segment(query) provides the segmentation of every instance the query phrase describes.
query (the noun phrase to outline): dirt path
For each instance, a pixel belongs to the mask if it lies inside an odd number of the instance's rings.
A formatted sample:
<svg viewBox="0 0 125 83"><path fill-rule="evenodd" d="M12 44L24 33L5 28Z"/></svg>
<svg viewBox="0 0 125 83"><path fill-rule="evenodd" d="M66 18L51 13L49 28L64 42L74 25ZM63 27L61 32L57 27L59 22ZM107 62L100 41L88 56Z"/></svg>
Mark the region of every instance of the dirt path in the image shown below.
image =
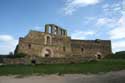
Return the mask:
<svg viewBox="0 0 125 83"><path fill-rule="evenodd" d="M64 76L53 75L37 76L32 76L21 78L17 78L14 76L0 76L0 83L125 83L125 70L121 70L123 71L111 72L104 74L92 75L76 74L70 75L72 74L62 75Z"/></svg>

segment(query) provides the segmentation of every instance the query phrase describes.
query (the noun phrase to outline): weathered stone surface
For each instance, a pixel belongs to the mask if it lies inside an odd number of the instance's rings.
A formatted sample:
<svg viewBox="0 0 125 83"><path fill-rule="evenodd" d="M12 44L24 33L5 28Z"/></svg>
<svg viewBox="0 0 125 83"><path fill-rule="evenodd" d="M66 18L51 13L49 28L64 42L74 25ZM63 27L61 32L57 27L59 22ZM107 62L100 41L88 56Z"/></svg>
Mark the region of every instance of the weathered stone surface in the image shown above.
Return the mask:
<svg viewBox="0 0 125 83"><path fill-rule="evenodd" d="M69 57L65 58L67 57L63 58L50 58L52 57L48 58L38 58L38 57L34 59L30 58L4 58L3 61L4 64L32 64L32 60L34 60L36 64L53 64L57 63L55 64L64 63L70 64L77 63L83 63L84 62L93 60L93 58L88 57L90 58L85 57L87 58L79 57L75 58L77 57Z"/></svg>
<svg viewBox="0 0 125 83"><path fill-rule="evenodd" d="M100 39L94 40L79 40L71 39L68 35L67 37L67 32L66 30L61 28L56 25L52 24L47 24L49 25L45 25L45 32L34 31L30 31L27 36L24 37L19 39L18 50L17 48L17 53L24 53L31 57L38 56L43 58L48 57L58 58L69 57L87 57L92 57L103 58L103 57L112 53L111 46L111 41L109 40L98 40Z"/></svg>

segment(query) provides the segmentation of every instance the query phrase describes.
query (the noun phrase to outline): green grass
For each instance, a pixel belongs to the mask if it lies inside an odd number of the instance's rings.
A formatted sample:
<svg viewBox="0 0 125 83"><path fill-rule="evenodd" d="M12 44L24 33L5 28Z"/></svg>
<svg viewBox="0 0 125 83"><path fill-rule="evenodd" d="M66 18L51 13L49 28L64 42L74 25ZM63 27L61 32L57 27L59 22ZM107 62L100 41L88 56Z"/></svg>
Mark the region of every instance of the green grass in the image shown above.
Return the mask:
<svg viewBox="0 0 125 83"><path fill-rule="evenodd" d="M47 64L31 65L6 65L0 66L0 75L35 75L50 74L54 74L58 73L59 75L62 74L73 74L78 73L76 74L82 73L86 74L87 73L96 73L105 72L114 71L121 70L125 69L125 59L104 59L106 60L102 60L97 62L88 62L76 64Z"/></svg>

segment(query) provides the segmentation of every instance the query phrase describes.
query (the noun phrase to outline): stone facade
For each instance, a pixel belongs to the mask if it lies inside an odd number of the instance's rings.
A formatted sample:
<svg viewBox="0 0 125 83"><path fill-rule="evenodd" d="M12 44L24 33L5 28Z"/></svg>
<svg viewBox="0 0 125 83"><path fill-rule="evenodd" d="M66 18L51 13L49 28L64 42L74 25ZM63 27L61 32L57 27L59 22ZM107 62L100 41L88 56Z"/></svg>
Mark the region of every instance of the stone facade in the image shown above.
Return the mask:
<svg viewBox="0 0 125 83"><path fill-rule="evenodd" d="M67 57L59 58L54 57L56 58L47 57L49 58L37 58L39 57L35 58L35 64L63 64L67 63L68 64L81 63L92 61L96 61L95 60L94 58L88 58L82 57L84 58L78 57L69 57L65 58ZM5 64L32 64L32 59L27 57L28 58L3 58L3 59L2 63Z"/></svg>
<svg viewBox="0 0 125 83"><path fill-rule="evenodd" d="M18 48L16 49L17 51L17 53L22 53L27 54L27 56L32 57L36 56L39 57L51 57L55 58L72 57L94 57L103 58L103 57L108 55L112 53L111 46L111 41L109 40L98 40L100 39L92 40L79 40L71 39L71 37L67 36L67 31L64 29L59 27L59 26L52 24L49 24L45 25L45 32L34 31L30 31L26 36L22 38L22 36L19 40Z"/></svg>

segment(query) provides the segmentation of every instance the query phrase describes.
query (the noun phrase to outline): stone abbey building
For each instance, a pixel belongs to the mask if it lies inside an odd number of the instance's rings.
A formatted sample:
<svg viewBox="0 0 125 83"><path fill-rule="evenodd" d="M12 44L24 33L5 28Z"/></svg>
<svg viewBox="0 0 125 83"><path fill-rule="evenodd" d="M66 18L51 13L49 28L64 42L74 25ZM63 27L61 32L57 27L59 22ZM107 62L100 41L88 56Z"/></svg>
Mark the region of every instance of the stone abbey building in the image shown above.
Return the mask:
<svg viewBox="0 0 125 83"><path fill-rule="evenodd" d="M112 53L111 46L111 41L109 40L98 40L100 39L92 40L81 40L71 39L71 37L67 35L67 31L64 29L59 27L59 26L52 24L46 24L45 27L45 32L33 31L32 29L25 37L21 37L19 40L18 48L17 49L17 53L24 53L31 57L35 56L44 57L60 57L58 58L65 57L94 57L103 58L103 57L108 55Z"/></svg>

